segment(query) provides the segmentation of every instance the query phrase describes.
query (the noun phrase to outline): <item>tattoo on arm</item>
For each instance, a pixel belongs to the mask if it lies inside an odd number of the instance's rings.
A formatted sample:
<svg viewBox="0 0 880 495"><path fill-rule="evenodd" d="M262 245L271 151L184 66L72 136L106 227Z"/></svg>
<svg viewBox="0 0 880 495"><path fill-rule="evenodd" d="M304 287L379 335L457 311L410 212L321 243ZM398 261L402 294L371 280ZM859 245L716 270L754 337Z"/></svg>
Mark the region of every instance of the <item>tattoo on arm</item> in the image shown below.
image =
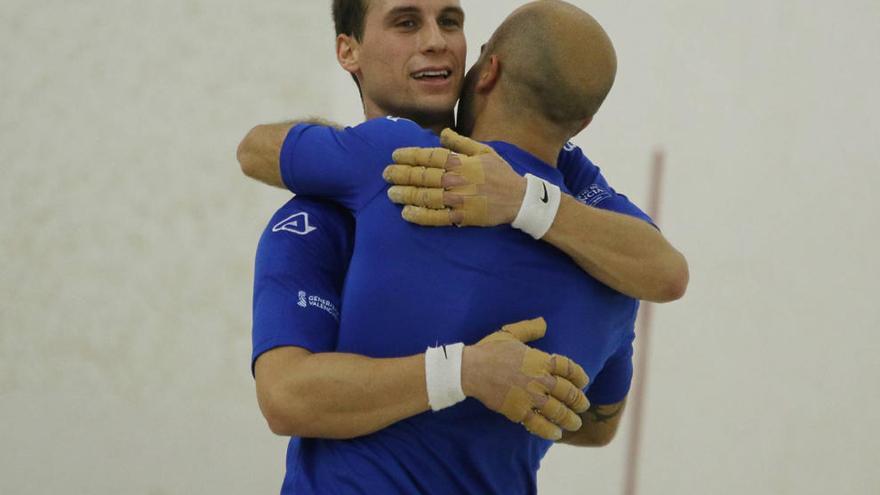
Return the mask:
<svg viewBox="0 0 880 495"><path fill-rule="evenodd" d="M617 418L621 413L624 408L625 400L618 403L609 405L598 405L589 409L585 414L593 423L607 423Z"/></svg>
<svg viewBox="0 0 880 495"><path fill-rule="evenodd" d="M606 405L591 405L587 411L580 414L584 424L578 432L564 432L562 442L580 446L603 446L608 444L615 435L625 406L626 398L617 403Z"/></svg>

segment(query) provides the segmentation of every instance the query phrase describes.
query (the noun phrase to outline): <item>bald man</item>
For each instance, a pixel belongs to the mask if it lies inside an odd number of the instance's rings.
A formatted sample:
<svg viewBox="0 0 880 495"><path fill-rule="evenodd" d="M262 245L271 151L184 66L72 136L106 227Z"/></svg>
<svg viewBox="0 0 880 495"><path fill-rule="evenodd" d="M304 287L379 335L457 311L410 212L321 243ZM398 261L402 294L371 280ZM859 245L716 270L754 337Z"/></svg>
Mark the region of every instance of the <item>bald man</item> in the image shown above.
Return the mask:
<svg viewBox="0 0 880 495"><path fill-rule="evenodd" d="M295 192L336 201L356 216L355 248L346 282L337 351L383 358L417 355L426 347L438 359L434 368L425 367L429 382L427 404L419 393L398 397L402 407L413 414L372 434L346 440L304 439L297 453L299 468L292 486L303 493L321 492L414 493L534 493L537 464L551 445L492 411L502 409L489 398L456 402L468 394L448 388L456 369L448 363L478 362L482 347L460 345L480 340L488 328L542 314L553 331L535 345L546 352L566 352L594 378L589 391L594 402L619 411L628 390L636 301L581 273L570 258L547 243L537 243L525 235L541 238L554 228L556 215L570 200L554 162L566 140L587 125L613 83L613 50L600 26L584 12L562 2L544 1L519 9L500 28L469 75L463 123L490 148L446 133L446 144L466 154L466 158L449 157L445 152L402 151L394 156L429 169L386 169L389 178L422 179L395 191L422 204L408 209L409 220L431 223L443 218L460 225L499 226L480 229L425 229L400 221L400 209L385 199L382 173L394 150L403 146L437 147L437 136L404 119L377 119L344 131L317 125L296 125L287 136L280 156L283 181ZM537 51L522 56L551 61L548 82L516 71L513 60L524 47ZM567 423L569 418L546 411L534 429ZM497 201L504 189L519 191L519 204L500 205ZM547 97L563 93L573 110L554 109ZM549 392L527 388L523 401ZM514 173L492 175L487 167L506 167ZM517 419L530 424L539 415L534 410ZM418 190L422 185L441 190L441 204L434 193ZM596 51L586 55L583 43L595 44ZM578 43L582 49L566 55L566 48ZM519 231L505 225L521 219ZM432 394L431 374L437 377Z"/></svg>

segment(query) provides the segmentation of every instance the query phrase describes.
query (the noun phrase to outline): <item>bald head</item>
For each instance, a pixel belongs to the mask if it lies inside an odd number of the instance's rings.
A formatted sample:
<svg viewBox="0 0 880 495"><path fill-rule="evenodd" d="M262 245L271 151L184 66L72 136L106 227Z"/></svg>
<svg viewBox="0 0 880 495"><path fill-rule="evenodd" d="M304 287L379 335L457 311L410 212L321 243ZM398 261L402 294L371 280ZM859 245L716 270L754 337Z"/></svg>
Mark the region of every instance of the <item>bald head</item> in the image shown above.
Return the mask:
<svg viewBox="0 0 880 495"><path fill-rule="evenodd" d="M501 76L499 82L511 109L521 110L527 109L544 116L548 121L561 127L580 126L596 113L613 85L616 72L616 55L610 39L596 20L584 11L566 2L555 0L542 0L525 5L513 12L496 31L484 50L484 56L497 55L501 64Z"/></svg>

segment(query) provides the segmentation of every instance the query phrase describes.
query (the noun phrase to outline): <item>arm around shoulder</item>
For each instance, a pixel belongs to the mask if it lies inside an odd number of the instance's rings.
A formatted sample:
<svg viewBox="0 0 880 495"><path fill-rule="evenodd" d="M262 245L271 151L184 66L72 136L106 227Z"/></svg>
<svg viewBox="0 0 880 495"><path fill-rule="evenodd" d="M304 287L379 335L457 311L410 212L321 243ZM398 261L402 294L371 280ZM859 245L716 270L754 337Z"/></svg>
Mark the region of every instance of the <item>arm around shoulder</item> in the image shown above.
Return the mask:
<svg viewBox="0 0 880 495"><path fill-rule="evenodd" d="M250 130L238 146L237 153L237 158L243 173L249 177L269 185L286 188L281 176L280 163L280 152L289 131L295 125L294 121L285 123L259 125Z"/></svg>
<svg viewBox="0 0 880 495"><path fill-rule="evenodd" d="M682 298L686 290L689 278L688 264L682 253L675 249L655 227L644 221L625 214L605 210L583 204L569 195L563 195L557 215L550 229L543 239L567 254L586 272L612 288L637 299L655 302L669 302Z"/></svg>
<svg viewBox="0 0 880 495"><path fill-rule="evenodd" d="M310 118L273 124L266 124L258 125L250 130L240 143L237 150L237 158L243 173L247 176L265 184L281 188L288 188L282 177L280 155L286 139L292 128L300 124L312 124L341 130L342 126L331 121L315 117Z"/></svg>

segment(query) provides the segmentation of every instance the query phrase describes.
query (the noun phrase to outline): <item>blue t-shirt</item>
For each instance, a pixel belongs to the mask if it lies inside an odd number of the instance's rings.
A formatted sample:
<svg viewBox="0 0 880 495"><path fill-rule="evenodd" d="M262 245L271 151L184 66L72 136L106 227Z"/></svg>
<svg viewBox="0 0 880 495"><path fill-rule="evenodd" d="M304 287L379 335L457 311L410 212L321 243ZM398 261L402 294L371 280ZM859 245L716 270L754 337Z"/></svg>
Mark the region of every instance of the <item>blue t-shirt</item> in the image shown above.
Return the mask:
<svg viewBox="0 0 880 495"><path fill-rule="evenodd" d="M252 369L258 357L267 351L280 346L298 346L315 353L332 351L336 349L343 283L352 251L354 223L348 212L333 203L298 196L290 200L275 213L261 237L258 246L255 265L253 304L253 347L251 365Z"/></svg>
<svg viewBox="0 0 880 495"><path fill-rule="evenodd" d="M273 216L260 239L255 264L251 369L260 355L279 346L299 346L314 352L335 352L343 283L353 248L354 223L350 212L329 201L297 196L286 203ZM574 144L568 143L560 153L557 164L566 184L578 200L591 206L651 220L625 197L610 187L598 168ZM605 381L592 376L591 394L597 392ZM592 403L600 404L597 394L590 397Z"/></svg>
<svg viewBox="0 0 880 495"><path fill-rule="evenodd" d="M584 274L567 256L546 243L537 242L510 227L451 229L428 229L408 224L400 218L400 207L388 201L380 171L391 161L391 151L402 146L438 146L438 137L403 119L379 119L342 131L316 126L298 126L291 131L282 151L282 172L286 183L298 193L329 198L347 207L357 218L355 251L343 293L344 307L334 350L376 357L404 356L423 352L426 346L462 341L471 344L506 323L541 315L548 320L548 335L533 345L549 352L562 352L582 364L592 379L588 394L595 404L616 403L627 394L631 373L632 331L637 302L610 289ZM376 433L352 440L292 439L289 451L284 493L534 493L536 467L550 445L471 399L448 410L414 416ZM575 195L594 200L595 205L650 219L604 183L595 166L577 168L577 157L566 163L566 151L560 158L558 170L507 143L490 143L520 174L531 172L563 187L561 171L570 168L581 175ZM255 313L255 353L257 357L257 317Z"/></svg>

